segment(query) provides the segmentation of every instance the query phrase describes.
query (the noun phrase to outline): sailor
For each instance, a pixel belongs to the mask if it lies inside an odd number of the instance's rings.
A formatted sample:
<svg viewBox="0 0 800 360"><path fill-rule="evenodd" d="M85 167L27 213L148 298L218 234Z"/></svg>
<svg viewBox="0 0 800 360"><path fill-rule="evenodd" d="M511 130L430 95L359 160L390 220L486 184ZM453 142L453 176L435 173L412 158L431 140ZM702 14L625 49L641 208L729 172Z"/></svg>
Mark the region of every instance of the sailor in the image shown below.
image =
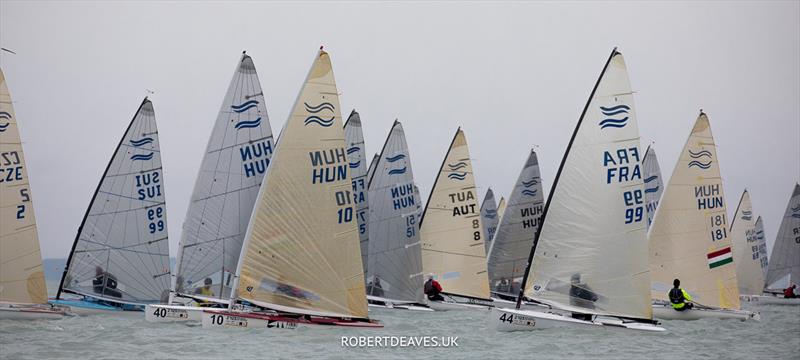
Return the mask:
<svg viewBox="0 0 800 360"><path fill-rule="evenodd" d="M367 284L367 288L368 294L373 296L382 297L384 296L384 292L379 277L375 276L373 281Z"/></svg>
<svg viewBox="0 0 800 360"><path fill-rule="evenodd" d="M674 279L673 283L674 287L669 291L668 295L672 306L674 310L679 311L683 311L688 309L692 309L693 305L691 296L687 293L684 289L680 288L680 279Z"/></svg>
<svg viewBox="0 0 800 360"><path fill-rule="evenodd" d="M207 297L214 297L215 295L211 288L212 282L211 278L208 277L204 279L204 286L195 290L194 294L201 295ZM211 303L206 301L197 299L196 301L200 306L204 306Z"/></svg>
<svg viewBox="0 0 800 360"><path fill-rule="evenodd" d="M96 275L92 282L94 291L99 294L118 298L122 298L122 294L117 288L117 281L115 277L109 273L105 272L101 266L96 266Z"/></svg>
<svg viewBox="0 0 800 360"><path fill-rule="evenodd" d="M436 301L444 301L444 298L439 294L442 292L442 288L440 284L434 279L434 274L428 274L428 279L424 285L424 292L427 296L429 300Z"/></svg>
<svg viewBox="0 0 800 360"><path fill-rule="evenodd" d="M790 299L791 298L795 298L798 296L795 294L795 290L796 286L797 285L793 284L792 285L785 289L784 288L783 294L784 292L784 298Z"/></svg>
<svg viewBox="0 0 800 360"><path fill-rule="evenodd" d="M594 303L599 299L598 295L592 291L590 287L586 284L581 282L581 277L579 273L576 273L571 276L570 287L570 304L576 306L589 309L594 309L595 307ZM571 317L591 322L592 314L573 313Z"/></svg>

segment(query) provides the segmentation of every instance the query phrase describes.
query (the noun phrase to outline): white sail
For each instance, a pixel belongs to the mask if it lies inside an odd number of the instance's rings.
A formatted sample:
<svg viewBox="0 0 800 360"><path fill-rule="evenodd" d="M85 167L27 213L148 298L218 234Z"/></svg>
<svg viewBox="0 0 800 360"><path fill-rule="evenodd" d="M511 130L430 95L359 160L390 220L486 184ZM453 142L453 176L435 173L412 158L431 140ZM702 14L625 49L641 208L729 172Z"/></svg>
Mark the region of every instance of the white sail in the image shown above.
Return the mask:
<svg viewBox="0 0 800 360"><path fill-rule="evenodd" d="M768 269L766 279L766 288L771 289L781 289L786 287L790 284L800 282L800 184L796 184L791 196L781 223L769 260Z"/></svg>
<svg viewBox="0 0 800 360"><path fill-rule="evenodd" d="M395 121L384 145L374 173L369 182L369 235L370 239L368 253L367 292L370 295L394 300L423 303L423 280L420 243L418 206L420 200L415 188L410 158L404 132L400 122Z"/></svg>
<svg viewBox="0 0 800 360"><path fill-rule="evenodd" d="M760 215L756 221L755 225L755 229L756 243L759 249L759 260L763 279L766 279L768 267L768 254L766 246L766 237L764 231L763 221Z"/></svg>
<svg viewBox="0 0 800 360"><path fill-rule="evenodd" d="M375 169L375 166L380 158L379 154L375 153L369 165L366 178L369 179L371 178L373 173Z"/></svg>
<svg viewBox="0 0 800 360"><path fill-rule="evenodd" d="M749 192L745 189L730 224L730 234L737 279L740 294L757 295L761 295L763 288L764 280L761 267L761 261L759 253L759 249L755 226L756 222L753 212Z"/></svg>
<svg viewBox="0 0 800 360"><path fill-rule="evenodd" d="M424 211L420 226L423 266L424 273L433 273L446 293L489 299L489 294L483 231L480 217L473 171L466 139L460 127L456 133L441 166Z"/></svg>
<svg viewBox="0 0 800 360"><path fill-rule="evenodd" d="M682 288L690 294L697 303L708 306L735 309L740 308L738 287L731 246L726 207L716 148L707 116L701 112L683 149L660 202L659 207L650 230L650 264L652 280L652 298L668 302L668 292L672 287L673 279L680 279Z"/></svg>
<svg viewBox="0 0 800 360"><path fill-rule="evenodd" d="M648 230L651 225L663 191L663 180L661 177L661 171L655 151L652 146L648 146L642 162L642 167L645 186L645 201L647 216L647 224Z"/></svg>
<svg viewBox="0 0 800 360"><path fill-rule="evenodd" d="M204 294L205 297L224 299L230 298L233 275L237 266L243 240L259 188L270 161L274 147L274 142L263 93L253 61L250 56L243 54L237 65L218 114L202 160L183 227L176 268L176 289L178 293L193 294L203 286L206 278L211 278L213 295Z"/></svg>
<svg viewBox="0 0 800 360"><path fill-rule="evenodd" d="M238 284L235 288L236 298L258 305L278 310L315 315L358 318L367 318L367 305L357 223L355 216L350 173L337 89L329 55L321 49L315 59L282 132L268 172L262 184L245 239L238 267Z"/></svg>
<svg viewBox="0 0 800 360"><path fill-rule="evenodd" d="M102 177L81 224L66 265L59 292L63 291L121 303L141 304L159 302L166 298L170 287L170 270L165 191L158 132L152 102L145 98L130 123L115 151ZM115 280L116 286L108 286L109 279Z"/></svg>
<svg viewBox="0 0 800 360"><path fill-rule="evenodd" d="M497 210L497 206L492 189L489 187L480 208L481 218L484 225L484 232L485 246L487 257L499 222Z"/></svg>
<svg viewBox="0 0 800 360"><path fill-rule="evenodd" d="M369 178L367 177L368 167L366 163L366 154L361 122L359 113L353 110L344 125L344 130L347 148L347 154L352 182L352 188L355 205L356 216L358 224L363 271L366 275L368 263L367 261L369 232L368 231L369 221L368 184Z"/></svg>
<svg viewBox="0 0 800 360"><path fill-rule="evenodd" d="M527 260L533 244L537 230L539 226L544 205L544 199L538 159L535 151L531 150L512 190L507 207L508 211L502 218L490 251L488 255L488 271L491 291L500 293L517 295L527 264Z"/></svg>
<svg viewBox="0 0 800 360"><path fill-rule="evenodd" d="M501 197L497 207L498 218L498 222L500 222L505 213L506 207L506 202L504 197Z"/></svg>
<svg viewBox="0 0 800 360"><path fill-rule="evenodd" d="M4 75L0 68L0 302L31 304L40 304L47 303L47 296L36 223L28 174L28 167L25 161L18 123Z"/></svg>
<svg viewBox="0 0 800 360"><path fill-rule="evenodd" d="M526 286L528 296L554 302L588 309L593 312L638 318L651 318L647 253L646 216L644 205L644 189L640 166L639 133L633 101L633 94L623 56L614 49L586 105L563 159L543 215L541 229L535 244L530 278Z"/></svg>

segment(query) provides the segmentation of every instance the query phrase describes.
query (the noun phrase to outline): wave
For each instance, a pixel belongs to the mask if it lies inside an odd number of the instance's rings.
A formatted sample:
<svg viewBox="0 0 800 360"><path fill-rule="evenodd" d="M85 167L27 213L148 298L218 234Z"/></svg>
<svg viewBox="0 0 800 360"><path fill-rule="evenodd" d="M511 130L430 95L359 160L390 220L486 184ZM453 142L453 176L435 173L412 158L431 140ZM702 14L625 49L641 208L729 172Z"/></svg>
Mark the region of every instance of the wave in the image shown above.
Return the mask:
<svg viewBox="0 0 800 360"><path fill-rule="evenodd" d="M793 207L790 209L794 212L796 212L800 211L800 205L796 206L798 207Z"/></svg>
<svg viewBox="0 0 800 360"><path fill-rule="evenodd" d="M257 106L258 102L257 100L251 100L238 105L231 105L232 110L237 113L241 113L246 111L252 108Z"/></svg>
<svg viewBox="0 0 800 360"><path fill-rule="evenodd" d="M748 211L744 210L742 212L743 215L752 215L752 211Z"/></svg>
<svg viewBox="0 0 800 360"><path fill-rule="evenodd" d="M0 132L4 132L8 127L10 124L11 123L6 123L4 124L0 124Z"/></svg>
<svg viewBox="0 0 800 360"><path fill-rule="evenodd" d="M453 164L447 164L451 171L454 171L462 169L467 167L467 164L464 162L463 161Z"/></svg>
<svg viewBox="0 0 800 360"><path fill-rule="evenodd" d="M657 179L658 179L658 177L657 175L653 175L653 176L648 177L645 179L644 180L645 183L648 183L653 181Z"/></svg>
<svg viewBox="0 0 800 360"><path fill-rule="evenodd" d="M748 221L752 219L752 216L743 215L741 218L741 219L745 220L749 220Z"/></svg>
<svg viewBox="0 0 800 360"><path fill-rule="evenodd" d="M621 128L626 126L628 121L629 117L626 117L622 119L614 119L610 118L602 120L598 125L603 129L608 127Z"/></svg>
<svg viewBox="0 0 800 360"><path fill-rule="evenodd" d="M712 156L711 152L707 150L702 150L696 153L690 150L688 150L691 158L697 159L702 157L706 156L709 158L713 157Z"/></svg>
<svg viewBox="0 0 800 360"><path fill-rule="evenodd" d="M360 147L355 146L347 149L347 154L352 154L359 151L360 149Z"/></svg>
<svg viewBox="0 0 800 360"><path fill-rule="evenodd" d="M644 190L645 193L655 193L659 190L659 186L654 187L656 188L649 188Z"/></svg>
<svg viewBox="0 0 800 360"><path fill-rule="evenodd" d="M130 142L134 147L138 147L142 146L146 144L152 143L154 140L154 139L150 137L146 137L139 140L130 140Z"/></svg>
<svg viewBox="0 0 800 360"><path fill-rule="evenodd" d="M7 112L3 111L1 112L0 113L0 118L7 119L11 119L11 114Z"/></svg>
<svg viewBox="0 0 800 360"><path fill-rule="evenodd" d="M702 169L707 169L711 167L711 161L707 162L709 163L704 163L694 160L696 161L693 161L689 162L688 167L690 168L694 166L698 167Z"/></svg>
<svg viewBox="0 0 800 360"><path fill-rule="evenodd" d="M791 217L796 218L800 218L800 214L792 214Z"/></svg>
<svg viewBox="0 0 800 360"><path fill-rule="evenodd" d="M393 157L386 157L386 160L389 162L395 162L399 160L404 159L406 156L403 154L399 154Z"/></svg>
<svg viewBox="0 0 800 360"><path fill-rule="evenodd" d="M525 189L524 191L523 189L521 193L528 196L536 196L537 192L538 191L534 189L534 190Z"/></svg>
<svg viewBox="0 0 800 360"><path fill-rule="evenodd" d="M465 180L467 173L465 172L454 172L456 173L452 173L448 174L448 178L461 181Z"/></svg>
<svg viewBox="0 0 800 360"><path fill-rule="evenodd" d="M252 128L259 127L261 124L261 117L257 118L257 119L249 121L241 121L235 124L235 129L239 129Z"/></svg>
<svg viewBox="0 0 800 360"><path fill-rule="evenodd" d="M352 169L354 169L359 167L361 163L361 161L358 161L354 163L349 163L349 167Z"/></svg>
<svg viewBox="0 0 800 360"><path fill-rule="evenodd" d="M407 167L402 167L404 168L393 169L388 171L389 176L390 175L394 175L403 174L407 171Z"/></svg>
<svg viewBox="0 0 800 360"><path fill-rule="evenodd" d="M334 111L334 107L331 103L327 102L322 103L318 105L314 106L304 102L305 107L308 112L311 113L318 113L324 110Z"/></svg>
<svg viewBox="0 0 800 360"><path fill-rule="evenodd" d="M319 125L323 127L329 127L333 124L335 117L336 116L334 116L329 119L324 119L317 116L308 116L310 117L306 118L304 122L305 126L307 126L312 123L314 123Z"/></svg>
<svg viewBox="0 0 800 360"><path fill-rule="evenodd" d="M496 213L494 214L490 214L488 213L484 215L487 218L492 219L496 218L497 214Z"/></svg>
<svg viewBox="0 0 800 360"><path fill-rule="evenodd" d="M135 160L133 161L140 160L151 160L153 157L154 153L152 152L148 154L138 154L131 156L131 160Z"/></svg>
<svg viewBox="0 0 800 360"><path fill-rule="evenodd" d="M538 184L538 180L535 178L534 178L529 181L524 181L523 180L522 185L527 188L528 187L534 186L534 185Z"/></svg>
<svg viewBox="0 0 800 360"><path fill-rule="evenodd" d="M622 104L623 105L619 105L611 107L606 107L600 106L601 111L605 114L606 113L614 112L615 113L623 112L627 112L627 110L630 110L630 107L626 105ZM605 115L609 115L611 114L607 114Z"/></svg>

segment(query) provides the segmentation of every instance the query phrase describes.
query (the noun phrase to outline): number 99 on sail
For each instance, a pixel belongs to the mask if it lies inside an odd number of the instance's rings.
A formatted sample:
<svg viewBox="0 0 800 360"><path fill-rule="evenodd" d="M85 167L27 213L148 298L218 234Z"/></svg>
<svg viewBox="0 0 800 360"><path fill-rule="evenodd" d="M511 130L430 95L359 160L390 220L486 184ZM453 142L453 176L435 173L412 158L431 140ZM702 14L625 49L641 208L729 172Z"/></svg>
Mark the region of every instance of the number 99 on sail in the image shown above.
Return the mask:
<svg viewBox="0 0 800 360"><path fill-rule="evenodd" d="M164 230L163 212L163 208L160 206L148 209L147 211L147 215L149 222L148 227L151 234Z"/></svg>

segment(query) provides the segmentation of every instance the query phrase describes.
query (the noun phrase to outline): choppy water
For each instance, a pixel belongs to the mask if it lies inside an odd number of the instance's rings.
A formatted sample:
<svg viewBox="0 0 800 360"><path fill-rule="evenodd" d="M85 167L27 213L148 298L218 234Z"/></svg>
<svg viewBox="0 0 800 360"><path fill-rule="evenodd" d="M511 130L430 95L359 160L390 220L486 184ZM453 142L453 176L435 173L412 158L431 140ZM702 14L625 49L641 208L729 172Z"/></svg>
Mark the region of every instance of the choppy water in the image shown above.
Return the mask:
<svg viewBox="0 0 800 360"><path fill-rule="evenodd" d="M628 331L588 329L500 333L488 328L486 313L473 311L427 313L385 310L371 311L371 316L383 321L385 328L378 330L337 329L255 330L206 330L181 324L149 324L143 318L133 319L108 316L76 317L53 321L0 321L0 359L37 359L50 358L83 359L149 359L153 358L214 359L314 358L319 357L344 359L383 358L393 359L408 358L443 359L482 358L601 359L612 358L691 359L695 358L726 359L752 358L759 359L800 359L800 307L780 306L760 306L762 322L747 322L715 320L689 321L667 321L662 324L669 331L665 334L653 335ZM389 336L457 336L458 348L342 348L341 336Z"/></svg>

